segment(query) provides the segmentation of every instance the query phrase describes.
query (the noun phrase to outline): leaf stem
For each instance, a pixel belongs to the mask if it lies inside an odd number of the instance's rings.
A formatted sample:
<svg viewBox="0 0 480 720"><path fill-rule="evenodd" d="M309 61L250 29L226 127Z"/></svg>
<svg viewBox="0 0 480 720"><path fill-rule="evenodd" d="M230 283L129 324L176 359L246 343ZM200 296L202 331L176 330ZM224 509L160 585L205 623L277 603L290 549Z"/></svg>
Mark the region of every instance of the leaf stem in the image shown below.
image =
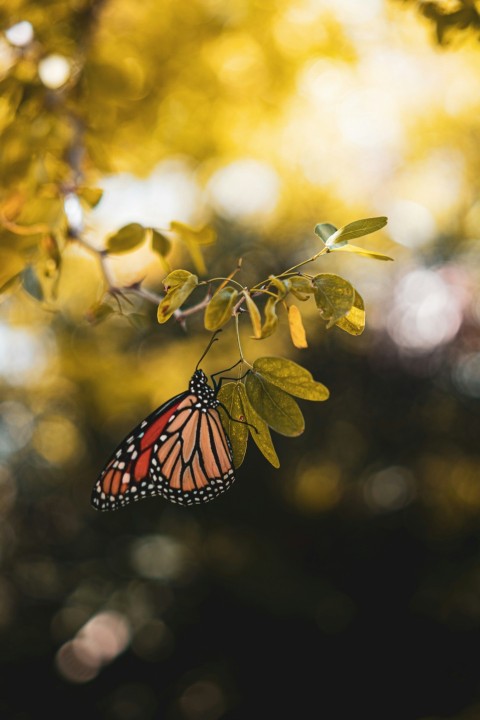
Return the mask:
<svg viewBox="0 0 480 720"><path fill-rule="evenodd" d="M293 273L297 269L309 263L313 262L317 259L322 255L328 253L329 250L326 246L317 253L310 258L299 263L284 271L275 277L281 278ZM267 279L259 283L251 288L251 291L258 289L261 289L263 285L268 285L271 280Z"/></svg>
<svg viewBox="0 0 480 720"><path fill-rule="evenodd" d="M164 296L153 292L142 287L140 282L136 282L128 286L117 286L114 281L107 260L109 253L105 250L99 250L93 246L83 238L78 235L71 235L70 240L76 243L92 254L97 258L104 281L105 285L105 292L110 294L118 300L118 295L125 295L125 293L132 293L157 306L162 300ZM195 309L190 309L183 312L177 309L173 314L176 319L182 324L185 316L195 311Z"/></svg>
<svg viewBox="0 0 480 720"><path fill-rule="evenodd" d="M245 362L241 345L239 329L239 317L238 313L234 315L235 319L235 323L237 342L240 356L241 360Z"/></svg>
<svg viewBox="0 0 480 720"><path fill-rule="evenodd" d="M182 311L177 309L175 316L178 321L181 322L183 321L185 317L192 315L204 309L208 304L212 296L210 288L209 288L206 295L203 300L195 305L188 308Z"/></svg>
<svg viewBox="0 0 480 720"><path fill-rule="evenodd" d="M219 290L223 288L229 282L236 284L242 291L244 288L244 286L230 276L228 277L218 277L199 282L198 286L211 283L213 282L222 281L223 284L217 289ZM234 271L235 273L238 269Z"/></svg>

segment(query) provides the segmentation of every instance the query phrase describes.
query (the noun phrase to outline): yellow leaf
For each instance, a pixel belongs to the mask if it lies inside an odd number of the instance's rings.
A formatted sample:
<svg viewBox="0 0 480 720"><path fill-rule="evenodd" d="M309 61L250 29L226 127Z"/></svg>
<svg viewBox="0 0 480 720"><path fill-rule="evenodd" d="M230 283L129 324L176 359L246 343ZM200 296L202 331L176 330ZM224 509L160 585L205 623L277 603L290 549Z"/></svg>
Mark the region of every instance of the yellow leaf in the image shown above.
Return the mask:
<svg viewBox="0 0 480 720"><path fill-rule="evenodd" d="M304 431L305 423L299 407L295 400L287 393L278 387L267 381L265 377L254 371L247 375L245 386L248 399L255 410L266 423L275 431L285 436L298 436Z"/></svg>
<svg viewBox="0 0 480 720"><path fill-rule="evenodd" d="M311 374L307 369L292 361L284 358L271 356L257 358L253 365L254 369L271 383L279 387L294 396L313 401L323 401L329 398L329 390L322 384L314 380Z"/></svg>
<svg viewBox="0 0 480 720"><path fill-rule="evenodd" d="M271 463L273 467L278 468L280 463L272 442L270 432L266 423L258 414L252 406L247 396L244 384L239 382L237 391L242 405L244 417L249 424L248 429L252 438L259 449L266 459Z"/></svg>
<svg viewBox="0 0 480 720"><path fill-rule="evenodd" d="M196 269L199 274L206 274L207 270L199 245L208 245L216 241L216 234L212 227L206 226L199 229L194 229L183 223L173 220L170 224L171 231L175 232L180 239L184 242L189 252Z"/></svg>
<svg viewBox="0 0 480 720"><path fill-rule="evenodd" d="M275 276L271 275L269 278L270 284L274 286L278 291L278 296L277 300L284 299L286 295L287 295L291 288L291 283L289 278L281 279Z"/></svg>
<svg viewBox="0 0 480 720"><path fill-rule="evenodd" d="M198 229L192 228L186 224L176 221L172 221L170 224L170 229L175 232L184 239L187 237L192 240L201 245L209 245L215 242L217 236L215 231L211 226L206 225Z"/></svg>
<svg viewBox="0 0 480 720"><path fill-rule="evenodd" d="M276 314L276 305L279 298L270 296L268 298L264 308L264 313L265 319L261 329L261 338L269 337L276 329L278 322L278 318Z"/></svg>
<svg viewBox="0 0 480 720"><path fill-rule="evenodd" d="M222 420L222 424L231 442L234 465L237 469L243 462L246 451L248 439L248 426L244 421L246 420L242 404L240 387L243 387L243 383L231 382L222 386L218 394L218 399L224 407L220 405L218 409Z"/></svg>
<svg viewBox="0 0 480 720"><path fill-rule="evenodd" d="M298 275L292 275L289 279L291 286L291 290L297 299L304 301L308 299L308 295L314 293L314 288L310 279L304 276Z"/></svg>
<svg viewBox="0 0 480 720"><path fill-rule="evenodd" d="M26 235L29 234L33 235L46 232L54 232L52 231L64 232L67 224L66 219L63 198L43 196L39 195L23 205L22 209L16 220L17 226L5 225L8 229L16 234Z"/></svg>
<svg viewBox="0 0 480 720"><path fill-rule="evenodd" d="M356 246L348 244L340 246L335 246L330 249L331 252L348 252L367 257L384 261L393 261L394 259L388 256Z"/></svg>
<svg viewBox="0 0 480 720"><path fill-rule="evenodd" d="M323 273L314 277L312 281L315 289L315 301L322 317L327 323L327 328L331 327L342 317L348 313L353 304L355 291L352 285L342 277L334 274Z"/></svg>
<svg viewBox="0 0 480 720"><path fill-rule="evenodd" d="M97 188L83 186L77 189L77 196L84 200L89 207L94 208L100 201L103 195L104 190Z"/></svg>
<svg viewBox="0 0 480 720"><path fill-rule="evenodd" d="M144 241L146 234L146 228L138 223L131 223L124 226L115 233L107 238L106 244L106 248L109 253L118 254L131 251L137 247Z"/></svg>
<svg viewBox="0 0 480 720"><path fill-rule="evenodd" d="M356 290L354 300L352 307L348 313L338 321L336 322L336 326L350 334L358 336L364 331L365 325L365 312L363 299Z"/></svg>
<svg viewBox="0 0 480 720"><path fill-rule="evenodd" d="M307 348L308 345L300 311L297 306L291 305L288 309L288 319L291 338L294 346L300 349Z"/></svg>
<svg viewBox="0 0 480 720"><path fill-rule="evenodd" d="M170 286L170 288L158 307L157 312L157 319L160 324L164 324L185 301L197 286L198 282L197 276L182 270L171 273L164 281L165 286L168 279L174 276L173 281L175 284ZM183 282L178 277L178 273L186 273Z"/></svg>
<svg viewBox="0 0 480 720"><path fill-rule="evenodd" d="M238 296L238 290L228 286L221 289L215 293L207 306L205 312L204 321L205 329L212 331L216 331L228 322L232 316L232 311Z"/></svg>
<svg viewBox="0 0 480 720"><path fill-rule="evenodd" d="M387 223L387 217L381 215L380 217L368 218L355 221L344 226L337 230L330 236L326 242L327 247L332 248L334 245L343 244L354 238L361 237L374 232L384 227Z"/></svg>
<svg viewBox="0 0 480 720"><path fill-rule="evenodd" d="M195 284L198 284L198 277L194 275L188 271L181 269L177 269L168 274L163 280L164 287L167 291L179 286L183 285L188 282L192 282L191 278L195 279L194 280Z"/></svg>
<svg viewBox="0 0 480 720"><path fill-rule="evenodd" d="M260 339L262 336L262 330L261 317L259 309L247 290L244 290L244 295L252 326L253 332L253 337L256 339Z"/></svg>

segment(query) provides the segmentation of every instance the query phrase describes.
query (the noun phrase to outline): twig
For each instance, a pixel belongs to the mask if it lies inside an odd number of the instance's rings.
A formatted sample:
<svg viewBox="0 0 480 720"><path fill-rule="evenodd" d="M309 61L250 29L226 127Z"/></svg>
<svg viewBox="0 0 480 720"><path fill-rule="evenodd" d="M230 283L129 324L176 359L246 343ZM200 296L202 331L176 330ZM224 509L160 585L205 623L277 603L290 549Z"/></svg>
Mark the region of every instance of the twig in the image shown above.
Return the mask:
<svg viewBox="0 0 480 720"><path fill-rule="evenodd" d="M177 321L181 323L186 317L194 314L204 309L208 304L212 296L211 290L209 288L206 295L204 299L196 305L190 307L185 310L181 311L179 310L175 311L174 316L176 317Z"/></svg>

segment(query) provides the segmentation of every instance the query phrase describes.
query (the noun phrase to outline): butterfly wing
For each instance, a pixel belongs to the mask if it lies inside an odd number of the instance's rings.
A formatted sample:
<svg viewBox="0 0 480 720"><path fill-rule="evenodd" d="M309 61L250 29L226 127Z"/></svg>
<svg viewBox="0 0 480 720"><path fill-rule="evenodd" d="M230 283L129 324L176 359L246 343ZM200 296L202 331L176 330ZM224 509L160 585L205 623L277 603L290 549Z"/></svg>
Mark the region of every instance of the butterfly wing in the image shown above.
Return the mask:
<svg viewBox="0 0 480 720"><path fill-rule="evenodd" d="M185 392L176 396L158 408L148 416L126 436L116 449L97 480L92 491L91 503L94 508L103 511L114 510L127 504L131 501L140 499L146 495L144 485L148 477L152 458L153 446L161 435L168 421L181 401L189 393Z"/></svg>
<svg viewBox="0 0 480 720"><path fill-rule="evenodd" d="M187 391L176 396L156 410L134 429L120 444L108 462L94 486L91 500L93 507L102 511L115 510L129 503L149 496L160 495L172 502L187 505L207 502L228 489L234 480L233 464L231 447L216 407L207 405L191 392Z"/></svg>
<svg viewBox="0 0 480 720"><path fill-rule="evenodd" d="M154 448L152 463L152 477L161 490L161 494L172 502L187 505L208 502L227 490L234 481L234 474L231 445L223 427L216 407L200 407L195 395L187 395L178 406L167 428Z"/></svg>

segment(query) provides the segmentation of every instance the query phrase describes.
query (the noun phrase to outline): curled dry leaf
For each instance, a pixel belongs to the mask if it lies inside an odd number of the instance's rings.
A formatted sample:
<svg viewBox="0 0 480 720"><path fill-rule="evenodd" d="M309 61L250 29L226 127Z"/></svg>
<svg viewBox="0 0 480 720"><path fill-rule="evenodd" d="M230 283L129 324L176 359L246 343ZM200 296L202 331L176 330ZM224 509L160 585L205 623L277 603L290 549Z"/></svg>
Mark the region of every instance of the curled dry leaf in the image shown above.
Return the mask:
<svg viewBox="0 0 480 720"><path fill-rule="evenodd" d="M288 309L288 316L289 328L292 341L295 347L302 349L307 348L308 346L305 329L303 325L302 317L299 308L295 305L290 305Z"/></svg>

